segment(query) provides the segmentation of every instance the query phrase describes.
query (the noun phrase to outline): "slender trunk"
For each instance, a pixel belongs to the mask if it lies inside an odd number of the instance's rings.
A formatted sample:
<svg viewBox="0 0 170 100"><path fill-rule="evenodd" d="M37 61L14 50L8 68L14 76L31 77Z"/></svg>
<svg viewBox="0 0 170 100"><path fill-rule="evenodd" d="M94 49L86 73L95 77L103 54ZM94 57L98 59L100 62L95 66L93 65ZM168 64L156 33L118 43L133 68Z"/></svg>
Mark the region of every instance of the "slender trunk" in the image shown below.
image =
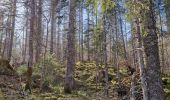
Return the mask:
<svg viewBox="0 0 170 100"><path fill-rule="evenodd" d="M105 69L104 67L105 70L105 93L104 91L105 96L109 97L109 92L108 88L109 90L108 77L108 73L107 60L107 33L106 29L107 31L106 26L107 28L106 21L106 15L103 16L103 22L104 20L103 24L104 30L103 34L104 38L103 36L103 42L102 40L103 44L102 46L103 46L102 50L103 48L103 53L104 59L103 57L104 60Z"/></svg>
<svg viewBox="0 0 170 100"><path fill-rule="evenodd" d="M90 20L89 22L90 18L89 11L89 6L87 12L87 18L88 16L87 21L87 27L88 25L87 34L87 56L88 56L87 60L90 61L90 22L89 24Z"/></svg>
<svg viewBox="0 0 170 100"><path fill-rule="evenodd" d="M165 8L166 18L166 22L167 26L168 34L170 34L170 4L169 0L164 0L165 2Z"/></svg>
<svg viewBox="0 0 170 100"><path fill-rule="evenodd" d="M5 34L5 38L3 47L2 54L2 58L5 58L5 54L7 42L7 31Z"/></svg>
<svg viewBox="0 0 170 100"><path fill-rule="evenodd" d="M51 0L51 36L50 49L50 54L52 54L54 49L54 39L56 32L56 8L59 1L60 0L55 1L57 0Z"/></svg>
<svg viewBox="0 0 170 100"><path fill-rule="evenodd" d="M6 22L7 28L5 30L6 34L5 32L5 41L2 54L2 58L7 59L8 59L7 55L8 57L9 47L9 42L10 38L9 40L10 36L9 38L10 28L10 17L9 14Z"/></svg>
<svg viewBox="0 0 170 100"><path fill-rule="evenodd" d="M47 27L46 34L46 38L45 51L45 57L46 55L48 46L48 42L49 32L49 24L50 20L46 19L47 22L45 23L47 24L46 27Z"/></svg>
<svg viewBox="0 0 170 100"><path fill-rule="evenodd" d="M95 60L96 64L96 93L97 93L98 85L98 80L99 82L97 75L98 77L99 70L99 66L98 68L99 64L99 57L98 59L99 55L99 50L98 52L99 49L97 44L95 47L96 56ZM95 26L97 29L98 21L98 19L97 21L98 17L97 14L98 16L98 12L96 8L95 10L96 14L95 19L96 25ZM95 29L95 34L97 34L97 31ZM96 94L96 95L97 95L97 94Z"/></svg>
<svg viewBox="0 0 170 100"><path fill-rule="evenodd" d="M12 18L12 28L10 36L10 42L9 49L8 58L6 58L10 61L11 60L12 52L13 43L14 35L15 30L14 32L15 28L15 23L16 9L16 1L18 0L14 0L13 2L12 9L12 15L13 13Z"/></svg>
<svg viewBox="0 0 170 100"><path fill-rule="evenodd" d="M110 36L109 41L109 49L110 47L109 56L109 60L108 60L110 63L113 62L112 51L112 41L113 43L112 38L112 33L113 35L112 30L112 28L109 29L109 36L110 34L109 38Z"/></svg>
<svg viewBox="0 0 170 100"><path fill-rule="evenodd" d="M66 39L67 35L66 37L66 32L63 32L62 37L62 49L63 53L62 54L62 61L64 62L66 60L67 50L67 46ZM66 26L68 25L64 24L64 29L66 29ZM66 20L64 20L64 22L65 24ZM63 18L66 19L66 17ZM65 17L65 14L64 15Z"/></svg>
<svg viewBox="0 0 170 100"><path fill-rule="evenodd" d="M138 40L137 41L137 46L138 48L137 53L138 57L138 61L140 72L141 86L142 86L143 94L143 99L145 100L149 100L148 95L148 90L146 82L147 82L146 77L146 73L144 63L143 57L142 44L142 39L140 29L141 31L140 27L138 18L136 21L136 24L137 28L136 26Z"/></svg>
<svg viewBox="0 0 170 100"><path fill-rule="evenodd" d="M3 24L4 19L4 15L2 14L0 14L0 34L1 32L0 37L0 54L2 58L2 47L3 37L4 33L3 35L4 29L3 28L4 22Z"/></svg>
<svg viewBox="0 0 170 100"><path fill-rule="evenodd" d="M67 35L67 66L66 75L64 88L64 92L67 93L71 93L73 88L74 88L74 72L75 60L76 56L75 58L76 53L75 44L75 35L76 29L75 31L76 26L75 28L76 22L76 0L70 0L70 4L69 7L70 5L69 18L69 31Z"/></svg>
<svg viewBox="0 0 170 100"><path fill-rule="evenodd" d="M36 38L36 49L37 47L36 52L35 59L37 63L40 58L41 50L41 45L42 37L41 39L42 35L42 7L43 3L42 0L39 0L38 11L38 30Z"/></svg>
<svg viewBox="0 0 170 100"><path fill-rule="evenodd" d="M3 42L2 44L3 40L3 34L0 34L0 55L2 58L2 46ZM0 31L1 33L1 29ZM2 31L3 31L3 30L2 29Z"/></svg>
<svg viewBox="0 0 170 100"><path fill-rule="evenodd" d="M29 42L29 58L28 62L27 77L27 82L25 88L26 91L28 88L31 93L31 80L32 74L33 60L33 36L35 33L35 21L34 23L35 17L35 1L33 0L31 0L30 7L31 14L29 15L31 15L30 22L30 27Z"/></svg>
<svg viewBox="0 0 170 100"><path fill-rule="evenodd" d="M131 31L132 33L132 52L133 62L133 66L137 69L136 63L137 63L136 53L135 48L135 39L136 41L133 31ZM130 100L136 100L135 91L136 93L135 88L136 84L135 86L136 82L135 78L136 74L133 74L132 77L131 86L131 88L130 92L131 90ZM131 26L131 30L133 30L134 26L132 22Z"/></svg>
<svg viewBox="0 0 170 100"><path fill-rule="evenodd" d="M59 21L62 19L58 18L58 26L57 39L57 49L56 47L57 51L57 58L59 61L61 57L60 52L61 52L60 49L60 34L61 36L60 31L60 26L61 22ZM60 13L59 11L59 15L60 17Z"/></svg>
<svg viewBox="0 0 170 100"><path fill-rule="evenodd" d="M122 25L123 26L122 19L121 15L122 16L120 11L119 10L120 20L119 18L120 22L120 26L121 36L123 44L124 57L126 60L127 58L126 50L124 37L123 29Z"/></svg>
<svg viewBox="0 0 170 100"><path fill-rule="evenodd" d="M80 0L79 5L79 19L78 26L79 24L78 29L79 27L78 31L79 35L78 33L78 58L80 62L81 60L81 19L82 21L81 16L81 5L82 7L81 2Z"/></svg>
<svg viewBox="0 0 170 100"><path fill-rule="evenodd" d="M164 73L165 63L164 59L165 61L164 56L164 43L163 30L162 19L161 15L160 2L159 4L159 16L158 14L159 18L160 30L160 34L159 35L161 40L160 44L161 42L160 46L161 44L161 73L165 74Z"/></svg>
<svg viewBox="0 0 170 100"><path fill-rule="evenodd" d="M25 45L24 49L23 58L23 63L25 63L26 59L27 50L28 38L28 28L29 20L30 19L26 18L26 22L25 35L25 43L24 47ZM28 13L28 9L27 7L26 16Z"/></svg>
<svg viewBox="0 0 170 100"><path fill-rule="evenodd" d="M81 20L80 24L81 22L80 27L81 39L80 43L81 41L81 61L84 61L84 48L83 43L84 45L83 41L84 42L83 29L83 20ZM83 19L83 0L81 3L80 14L80 18Z"/></svg>
<svg viewBox="0 0 170 100"><path fill-rule="evenodd" d="M27 27L23 27L22 39L21 43L22 45L21 49L22 47L22 59L24 58L24 54L25 52L24 53L25 49L25 39L26 35L25 37L26 31L25 32L26 28ZM23 62L24 61L22 61L22 62Z"/></svg>
<svg viewBox="0 0 170 100"><path fill-rule="evenodd" d="M119 73L120 75L119 68L119 58L118 45L118 30L117 26L118 28L117 23L117 13L115 9L115 35L116 39L115 43L116 45L116 49L115 47L116 51L115 56L116 60L115 63L116 61L117 74L118 83L120 83L120 79L119 81L120 76Z"/></svg>

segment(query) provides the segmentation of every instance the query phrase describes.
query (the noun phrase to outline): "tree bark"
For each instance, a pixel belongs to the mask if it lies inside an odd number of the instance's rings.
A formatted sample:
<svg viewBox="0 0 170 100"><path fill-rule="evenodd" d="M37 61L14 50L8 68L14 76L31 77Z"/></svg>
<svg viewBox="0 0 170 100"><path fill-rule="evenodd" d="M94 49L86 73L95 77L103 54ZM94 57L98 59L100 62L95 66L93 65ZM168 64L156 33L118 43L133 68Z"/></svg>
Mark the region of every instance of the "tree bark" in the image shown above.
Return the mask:
<svg viewBox="0 0 170 100"><path fill-rule="evenodd" d="M3 42L2 44L3 40L3 37L4 33L3 35L4 29L3 28L4 22L3 24L4 19L4 15L2 14L0 14L0 54L2 58L2 50Z"/></svg>
<svg viewBox="0 0 170 100"><path fill-rule="evenodd" d="M170 33L170 1L168 0L163 0L166 1L165 4L165 9L166 17L167 31L169 35Z"/></svg>
<svg viewBox="0 0 170 100"><path fill-rule="evenodd" d="M105 69L104 67L105 70L105 74L104 72L105 76L105 89L104 93L106 97L109 97L109 90L108 77L108 72L107 59L107 31L105 30L107 30L106 26L107 28L106 19L106 14L104 14L103 17L103 26L104 28L103 37L104 35L102 43L104 44L102 44L103 54L104 63Z"/></svg>
<svg viewBox="0 0 170 100"><path fill-rule="evenodd" d="M149 100L148 95L148 88L146 82L147 82L146 77L146 71L143 58L143 53L142 49L143 51L142 46L142 38L140 30L141 30L139 22L139 19L137 19L136 22L137 37L137 50L138 64L140 70L140 74L141 84L143 92L143 99L145 100Z"/></svg>
<svg viewBox="0 0 170 100"><path fill-rule="evenodd" d="M132 31L134 27L134 23L132 21L131 26L132 40L132 51L133 65L131 66L135 66L133 67L137 69L137 63L136 65L137 61L137 60L135 48L135 41L136 41L134 32ZM131 91L130 95L131 93L130 98L130 100L136 100L135 92L137 91L135 91L136 83L135 76L136 78L136 74L135 72L132 76L131 86L130 93Z"/></svg>
<svg viewBox="0 0 170 100"><path fill-rule="evenodd" d="M123 28L122 18L121 15L122 17L121 12L119 9L120 20L119 18L120 24L120 28L122 41L123 43L122 42L123 46L123 50L124 54L123 55L126 60L127 60L127 57L126 50L124 37Z"/></svg>
<svg viewBox="0 0 170 100"><path fill-rule="evenodd" d="M25 63L26 62L27 48L28 44L28 40L29 34L28 35L29 25L29 18L26 16L24 16L28 18L26 18L25 31L25 38L24 36L25 40L23 54L23 59L22 63ZM28 7L27 5L26 8L26 13L24 14L28 15L29 14Z"/></svg>
<svg viewBox="0 0 170 100"><path fill-rule="evenodd" d="M13 42L15 29L15 23L16 9L16 1L18 0L13 0L12 11L12 28L10 36L10 39L9 50L7 58L8 57L7 59L10 61L11 60L12 52Z"/></svg>
<svg viewBox="0 0 170 100"><path fill-rule="evenodd" d="M48 45L49 32L49 27L50 19L49 19L46 17L45 16L46 20L46 27L47 27L46 31L46 35L45 48L45 56L46 56Z"/></svg>
<svg viewBox="0 0 170 100"><path fill-rule="evenodd" d="M60 52L60 47L61 49L60 42L60 36L61 38L60 34L61 36L60 31L60 22L58 22L58 26L57 39L57 49L56 47L57 51L57 58L59 61L61 57ZM58 21L60 20L59 18Z"/></svg>
<svg viewBox="0 0 170 100"><path fill-rule="evenodd" d="M76 26L75 28L76 18L76 0L70 0L70 4L69 7L70 5L69 18L69 31L67 35L67 66L66 75L64 88L64 92L67 93L71 93L72 90L74 86L74 74L75 58L76 53L75 44L75 32Z"/></svg>
<svg viewBox="0 0 170 100"><path fill-rule="evenodd" d="M42 0L39 0L38 11L38 31L36 37L36 49L37 47L36 52L35 59L37 63L40 58L41 51L41 47L42 43L41 45L42 39L42 7L43 3Z"/></svg>
<svg viewBox="0 0 170 100"><path fill-rule="evenodd" d="M155 13L154 9L155 5L153 0L149 0L149 10L146 11L145 16L144 24L144 28L147 34L143 38L144 49L146 57L146 62L147 78L147 82L149 94L149 100L164 100L164 93L161 78L160 62L159 57L158 40L157 34L156 31L156 22Z"/></svg>
<svg viewBox="0 0 170 100"><path fill-rule="evenodd" d="M28 62L27 77L27 82L25 88L26 91L28 88L31 93L31 80L32 74L33 60L33 36L35 33L35 20L34 22L35 18L35 1L33 0L31 0L30 5L30 10L31 12L30 17L31 15L30 22L30 27L29 42L29 57Z"/></svg>
<svg viewBox="0 0 170 100"><path fill-rule="evenodd" d="M51 0L51 36L50 49L50 54L52 54L54 49L54 37L56 33L56 8L59 1L60 0Z"/></svg>
<svg viewBox="0 0 170 100"><path fill-rule="evenodd" d="M90 22L89 24L90 20L90 13L89 15L90 11L89 13L89 7L87 7L87 28L88 26L87 33L87 60L90 61Z"/></svg>

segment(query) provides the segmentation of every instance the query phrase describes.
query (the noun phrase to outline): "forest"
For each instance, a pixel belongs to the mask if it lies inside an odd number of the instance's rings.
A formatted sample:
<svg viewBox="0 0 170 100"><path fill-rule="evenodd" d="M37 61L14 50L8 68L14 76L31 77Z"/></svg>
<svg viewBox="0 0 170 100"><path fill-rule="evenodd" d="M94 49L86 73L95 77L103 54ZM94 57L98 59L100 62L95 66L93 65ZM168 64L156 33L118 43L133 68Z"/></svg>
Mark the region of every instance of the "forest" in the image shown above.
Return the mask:
<svg viewBox="0 0 170 100"><path fill-rule="evenodd" d="M170 0L0 0L0 100L170 100Z"/></svg>

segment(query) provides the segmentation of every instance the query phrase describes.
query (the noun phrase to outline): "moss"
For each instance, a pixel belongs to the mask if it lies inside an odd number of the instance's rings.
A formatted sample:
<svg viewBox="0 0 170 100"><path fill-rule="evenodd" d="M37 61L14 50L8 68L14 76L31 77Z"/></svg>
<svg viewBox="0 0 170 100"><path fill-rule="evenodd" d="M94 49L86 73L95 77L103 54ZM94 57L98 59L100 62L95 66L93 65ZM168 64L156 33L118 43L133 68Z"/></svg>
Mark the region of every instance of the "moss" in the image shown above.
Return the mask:
<svg viewBox="0 0 170 100"><path fill-rule="evenodd" d="M52 96L50 97L45 97L44 100L58 100L58 97Z"/></svg>
<svg viewBox="0 0 170 100"><path fill-rule="evenodd" d="M1 91L0 89L0 100L5 100L5 98L2 92Z"/></svg>

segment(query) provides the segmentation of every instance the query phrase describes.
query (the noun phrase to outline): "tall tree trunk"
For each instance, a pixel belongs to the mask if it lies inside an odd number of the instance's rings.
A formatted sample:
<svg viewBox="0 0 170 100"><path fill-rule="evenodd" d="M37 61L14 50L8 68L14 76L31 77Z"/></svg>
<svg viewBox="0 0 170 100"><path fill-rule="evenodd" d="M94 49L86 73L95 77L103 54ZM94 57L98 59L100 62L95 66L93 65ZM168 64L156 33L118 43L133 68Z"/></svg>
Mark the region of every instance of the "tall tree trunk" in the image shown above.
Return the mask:
<svg viewBox="0 0 170 100"><path fill-rule="evenodd" d="M41 47L42 43L41 45L42 40L41 36L42 38L42 7L43 3L42 0L39 0L38 11L38 31L36 37L36 49L37 47L36 52L36 53L35 57L36 55L35 59L37 63L40 58L41 51Z"/></svg>
<svg viewBox="0 0 170 100"><path fill-rule="evenodd" d="M0 14L0 55L2 58L2 48L3 36L4 35L3 33L4 31L3 32L4 28L3 29L4 22L3 24L4 19L4 15L2 14Z"/></svg>
<svg viewBox="0 0 170 100"><path fill-rule="evenodd" d="M26 61L27 48L28 40L28 26L29 22L28 24L28 19L27 17L26 22L25 35L25 41L23 55L23 63L27 62Z"/></svg>
<svg viewBox="0 0 170 100"><path fill-rule="evenodd" d="M79 30L78 28L78 60L81 61L81 19L82 21L81 16L81 1L79 1L79 13L78 18L79 16L78 26Z"/></svg>
<svg viewBox="0 0 170 100"><path fill-rule="evenodd" d="M25 34L26 36L26 31L24 31L28 28L24 26L23 28L22 39L22 43L21 41L22 46L21 49L22 47L22 53L21 51L22 55L22 60L23 58L22 62L23 64L25 57L24 59L25 49L25 36L26 38Z"/></svg>
<svg viewBox="0 0 170 100"><path fill-rule="evenodd" d="M158 4L159 8L158 13L159 11L158 17L159 15L159 20L160 28L159 26L160 29L159 34L160 32L159 37L161 41L160 43L161 47L160 46L161 54L161 73L164 74L165 65L164 52L164 41L163 30L163 26L161 14L161 6L160 8L161 1L159 1Z"/></svg>
<svg viewBox="0 0 170 100"><path fill-rule="evenodd" d="M90 22L89 24L90 20L90 14L89 10L90 8L88 6L87 11L87 28L88 26L87 31L87 58L88 56L87 60L90 61Z"/></svg>
<svg viewBox="0 0 170 100"><path fill-rule="evenodd" d="M84 42L83 29L83 20L81 20L80 23L80 29L81 37L80 35L81 39L81 42L80 40L81 44L81 61L84 61L84 48L83 43L84 45L83 41ZM81 2L80 6L81 4L80 11L80 19L83 19L83 5L84 7L83 2L85 0L81 1Z"/></svg>
<svg viewBox="0 0 170 100"><path fill-rule="evenodd" d="M10 61L11 60L12 52L13 43L14 35L15 30L14 32L15 28L15 23L16 9L16 0L13 0L12 11L12 28L10 36L10 39L9 50L7 58L8 57L7 59Z"/></svg>
<svg viewBox="0 0 170 100"><path fill-rule="evenodd" d="M168 34L170 34L170 1L168 0L164 0L165 2L165 8L166 18L166 22L167 26Z"/></svg>
<svg viewBox="0 0 170 100"><path fill-rule="evenodd" d="M29 42L29 57L28 62L27 77L27 82L25 88L26 91L28 88L31 93L31 80L32 74L33 60L33 36L35 33L35 20L34 22L35 18L35 1L33 0L31 0L30 5L30 10L31 12L30 17L31 15L30 22L30 27Z"/></svg>
<svg viewBox="0 0 170 100"><path fill-rule="evenodd" d="M47 29L46 30L46 38L45 51L45 57L46 55L48 46L48 42L49 32L49 28L50 18L49 21L46 17L46 22L47 20L46 25Z"/></svg>
<svg viewBox="0 0 170 100"><path fill-rule="evenodd" d="M2 58L2 52L3 40L3 35L5 35L1 33L0 36L0 55ZM3 30L0 30L0 33L2 31L3 33Z"/></svg>
<svg viewBox="0 0 170 100"><path fill-rule="evenodd" d="M58 22L57 23L58 27L57 36L57 49L56 47L57 51L56 49L57 53L57 59L60 60L62 59L60 59L61 57L60 53L61 51L60 52L61 48L60 43L61 45L60 40L61 36L60 32L61 20L63 19L59 18L58 17ZM59 11L59 15L60 17L60 13Z"/></svg>
<svg viewBox="0 0 170 100"><path fill-rule="evenodd" d="M138 36L137 41L137 50L138 48L137 52L138 60L138 65L140 70L140 74L141 84L143 92L143 99L145 100L149 100L148 95L148 90L146 82L147 82L146 77L146 70L144 64L143 56L142 45L142 39L140 30L142 30L140 28L139 19L137 19L136 22L137 38Z"/></svg>
<svg viewBox="0 0 170 100"><path fill-rule="evenodd" d="M133 65L137 70L136 62L137 64L137 61L135 49L135 39L136 41L135 36L133 32L134 31L131 31L132 35L132 53L133 61ZM136 74L134 74L132 75L131 86L131 91L130 89L131 93L130 92L131 96L130 94L130 100L136 100L135 91L136 93L135 89L136 85L135 86L136 82L136 79L135 81ZM134 26L133 22L132 24L131 22L131 30L133 30Z"/></svg>
<svg viewBox="0 0 170 100"><path fill-rule="evenodd" d="M143 37L144 50L145 52L146 58L146 62L147 78L147 82L149 94L149 100L164 100L164 93L161 78L160 62L159 57L158 40L157 34L156 31L156 22L155 13L154 9L155 5L153 0L149 0L148 2L149 6L149 10L146 11L145 16L144 24L144 28L147 34L147 35Z"/></svg>
<svg viewBox="0 0 170 100"><path fill-rule="evenodd" d="M123 46L123 52L124 52L123 56L126 60L127 58L126 50L124 36L123 29L122 16L121 11L119 9L120 20L119 18L120 24L120 28L122 41L123 43L122 42Z"/></svg>
<svg viewBox="0 0 170 100"><path fill-rule="evenodd" d="M69 31L67 35L67 68L65 81L64 90L65 93L71 93L72 90L74 86L74 74L75 58L76 53L75 44L75 34L76 30L75 32L76 26L75 28L76 18L76 0L70 0L70 4L69 7L70 5L69 18Z"/></svg>
<svg viewBox="0 0 170 100"><path fill-rule="evenodd" d="M116 37L115 44L116 48L114 49L116 49L115 53L116 51L115 55L115 59L117 71L117 75L118 83L120 83L120 78L119 80L120 76L119 73L120 75L119 68L119 57L118 44L118 28L117 24L118 26L117 21L117 13L115 9L115 20L114 18L115 24L115 39Z"/></svg>
<svg viewBox="0 0 170 100"><path fill-rule="evenodd" d="M107 28L105 27L108 27L106 21L106 14L104 14L103 17L103 26L104 28L103 37L104 35L103 39L102 43L104 43L102 45L103 49L102 47L103 53L104 64L105 68L104 67L105 70L105 74L104 72L105 76L105 91L104 92L105 96L109 97L109 90L108 77L108 72L107 59Z"/></svg>
<svg viewBox="0 0 170 100"><path fill-rule="evenodd" d="M96 69L96 76L98 76L99 70L99 45L96 44L95 49L95 54L96 52L95 56L96 55L95 57ZM96 15L95 13L95 28L97 28L98 22L98 11L96 7L95 11ZM98 85L98 81L99 83L98 77L96 77L96 92L97 94ZM97 33L96 29L94 34L98 34Z"/></svg>
<svg viewBox="0 0 170 100"><path fill-rule="evenodd" d="M28 35L29 23L29 18L26 16L24 16L28 18L26 18L25 29L25 38L24 36L25 40L23 54L23 61L21 62L25 63L26 62L27 48L28 44L28 40L29 34ZM26 15L28 15L29 14L28 9L28 7L26 7Z"/></svg>
<svg viewBox="0 0 170 100"><path fill-rule="evenodd" d="M66 35L67 32L68 31L62 33L62 52L63 50L62 55L62 61L64 62L66 60L67 50L67 46L66 39L67 35L66 37L67 33ZM64 26L64 28L65 30L67 26L68 25L64 24L63 28ZM64 22L62 23L66 23L66 20L64 20ZM66 19L66 17L63 18ZM64 13L64 15L65 15L65 14Z"/></svg>
<svg viewBox="0 0 170 100"><path fill-rule="evenodd" d="M54 37L56 33L56 8L59 1L60 0L51 0L51 36L50 49L50 54L54 53L53 52L54 46Z"/></svg>
<svg viewBox="0 0 170 100"><path fill-rule="evenodd" d="M5 41L2 54L2 58L7 59L8 59L9 48L9 44L10 40L9 42L10 38L10 35L9 37L10 34L9 35L10 32L10 22L11 24L10 19L11 17L8 15L6 23L7 27L5 30Z"/></svg>

